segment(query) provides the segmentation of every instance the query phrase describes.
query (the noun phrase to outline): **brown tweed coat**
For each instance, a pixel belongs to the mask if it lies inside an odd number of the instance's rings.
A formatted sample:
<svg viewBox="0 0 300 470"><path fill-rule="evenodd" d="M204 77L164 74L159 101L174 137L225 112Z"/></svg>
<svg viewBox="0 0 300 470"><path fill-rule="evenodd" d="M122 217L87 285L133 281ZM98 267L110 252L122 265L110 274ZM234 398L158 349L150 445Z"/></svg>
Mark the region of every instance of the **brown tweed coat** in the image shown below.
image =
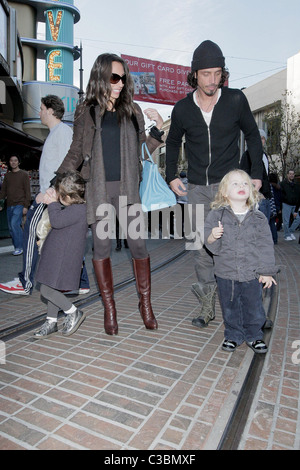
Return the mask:
<svg viewBox="0 0 300 470"><path fill-rule="evenodd" d="M97 218L96 212L99 205L107 202L106 186L106 182L102 150L101 129L101 119L99 105L84 106L86 105L80 105L76 108L74 123L73 140L69 150L57 173L62 173L69 170L78 169L82 164L81 171L81 175L87 180L85 197L87 204L87 220L88 224L92 224L96 222ZM140 159L142 142L146 141L151 154L161 143L149 135L146 139L144 118L141 108L135 103L137 121L139 126L138 139L137 132L132 120L123 119L120 126L121 168L121 173L120 196L127 196L127 204L140 203L139 190L139 186L141 179L141 166Z"/></svg>

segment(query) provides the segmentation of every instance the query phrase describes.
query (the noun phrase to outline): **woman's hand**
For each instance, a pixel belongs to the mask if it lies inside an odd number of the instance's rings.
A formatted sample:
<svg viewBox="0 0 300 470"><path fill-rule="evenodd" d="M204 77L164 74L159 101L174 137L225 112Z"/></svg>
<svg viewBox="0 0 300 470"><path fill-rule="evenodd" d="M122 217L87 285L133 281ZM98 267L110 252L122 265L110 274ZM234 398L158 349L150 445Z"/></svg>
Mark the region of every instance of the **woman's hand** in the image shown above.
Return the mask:
<svg viewBox="0 0 300 470"><path fill-rule="evenodd" d="M150 108L148 108L144 110L144 113L150 121L155 121L157 129L161 129L162 126L164 121L163 120L161 116L156 109Z"/></svg>
<svg viewBox="0 0 300 470"><path fill-rule="evenodd" d="M48 188L46 192L43 199L43 203L48 205L53 202L57 202L58 201L58 197L56 192L54 188Z"/></svg>
<svg viewBox="0 0 300 470"><path fill-rule="evenodd" d="M40 193L37 194L35 200L37 204L43 203L43 201L45 194L40 192Z"/></svg>

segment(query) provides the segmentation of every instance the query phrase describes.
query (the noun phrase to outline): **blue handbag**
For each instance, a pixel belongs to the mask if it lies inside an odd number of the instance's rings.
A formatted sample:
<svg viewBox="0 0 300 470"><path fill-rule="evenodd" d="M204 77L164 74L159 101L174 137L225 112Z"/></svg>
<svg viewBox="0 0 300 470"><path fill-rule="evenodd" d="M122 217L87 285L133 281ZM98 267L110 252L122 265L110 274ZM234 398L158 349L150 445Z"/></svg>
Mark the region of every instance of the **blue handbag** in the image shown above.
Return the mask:
<svg viewBox="0 0 300 470"><path fill-rule="evenodd" d="M139 191L143 212L153 211L176 205L176 197L172 190L168 186L158 171L158 166L154 162L145 142L142 145L142 164L143 168L142 173L142 182L141 180ZM148 155L148 159L145 159L145 151Z"/></svg>

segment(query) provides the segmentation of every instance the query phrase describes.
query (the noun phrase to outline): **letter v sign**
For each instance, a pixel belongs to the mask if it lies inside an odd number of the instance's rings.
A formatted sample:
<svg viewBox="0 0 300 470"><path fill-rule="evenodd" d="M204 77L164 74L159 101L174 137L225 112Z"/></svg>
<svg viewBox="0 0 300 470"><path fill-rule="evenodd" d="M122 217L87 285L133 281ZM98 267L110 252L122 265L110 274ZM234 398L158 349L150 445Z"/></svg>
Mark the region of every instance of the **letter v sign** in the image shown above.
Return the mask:
<svg viewBox="0 0 300 470"><path fill-rule="evenodd" d="M53 11L48 11L47 13L49 24L51 36L53 41L57 41L58 39L60 28L61 23L63 14L63 11L59 10L57 13L56 17L56 21L54 25Z"/></svg>

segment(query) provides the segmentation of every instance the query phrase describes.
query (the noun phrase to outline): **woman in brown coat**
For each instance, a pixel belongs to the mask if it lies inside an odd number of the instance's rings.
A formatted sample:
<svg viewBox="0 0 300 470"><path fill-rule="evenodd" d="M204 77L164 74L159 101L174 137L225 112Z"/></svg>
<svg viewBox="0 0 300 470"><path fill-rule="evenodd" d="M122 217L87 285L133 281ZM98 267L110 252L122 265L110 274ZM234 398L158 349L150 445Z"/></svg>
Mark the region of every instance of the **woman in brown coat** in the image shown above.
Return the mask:
<svg viewBox="0 0 300 470"><path fill-rule="evenodd" d="M139 188L141 177L140 153L142 144L145 140L151 153L161 142L163 120L156 110L148 109L144 111L148 118L156 122L156 127L152 127L150 134L146 139L144 118L141 109L133 100L134 87L127 63L116 54L103 54L98 56L92 68L84 102L77 107L75 115L73 141L69 151L57 173L81 167L81 173L86 182L87 221L92 230L94 248L93 265L104 305L104 327L107 334L113 335L118 333L117 315L113 295L113 280L110 256L112 234L103 232L101 222L107 214L106 209L114 207L121 226L125 234L132 257L138 292L140 298L139 309L146 328L157 329L157 322L152 310L150 296L151 289L150 262L144 237L132 237L128 228L135 217L128 214L129 208L136 203L140 203ZM125 226L119 211L126 211Z"/></svg>

